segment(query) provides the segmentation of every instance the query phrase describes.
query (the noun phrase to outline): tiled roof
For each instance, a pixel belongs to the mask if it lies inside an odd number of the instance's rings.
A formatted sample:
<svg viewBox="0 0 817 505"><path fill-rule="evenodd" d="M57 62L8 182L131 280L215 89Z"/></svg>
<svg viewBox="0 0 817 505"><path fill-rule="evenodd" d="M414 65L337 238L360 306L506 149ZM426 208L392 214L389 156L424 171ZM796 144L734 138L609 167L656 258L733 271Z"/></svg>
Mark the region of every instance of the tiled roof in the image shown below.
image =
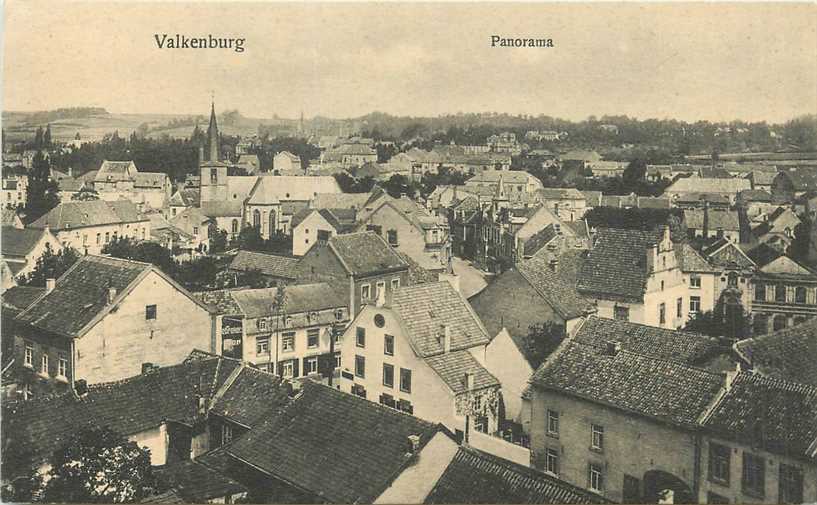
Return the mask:
<svg viewBox="0 0 817 505"><path fill-rule="evenodd" d="M343 264L348 273L358 276L387 270L408 268L408 266L401 256L396 253L381 236L373 232L360 232L333 236L328 242L329 246L336 254Z"/></svg>
<svg viewBox="0 0 817 505"><path fill-rule="evenodd" d="M594 310L593 303L581 295L576 289L576 281L585 261L585 251L570 250L559 254L555 264L556 272L551 269L551 258L536 256L517 264L518 271L558 315L566 320L586 315Z"/></svg>
<svg viewBox="0 0 817 505"><path fill-rule="evenodd" d="M191 294L210 308L212 312L221 315L241 315L241 308L236 302L231 294L237 290L223 289L222 290L195 292Z"/></svg>
<svg viewBox="0 0 817 505"><path fill-rule="evenodd" d="M791 180L795 191L808 191L817 189L817 171L807 167L795 167L780 171L784 174Z"/></svg>
<svg viewBox="0 0 817 505"><path fill-rule="evenodd" d="M206 216L214 218L219 217L232 217L241 218L243 214L243 200L228 200L226 201L202 201L200 204L200 209Z"/></svg>
<svg viewBox="0 0 817 505"><path fill-rule="evenodd" d="M108 201L98 200L90 201L71 201L62 203L35 221L29 227L40 228L48 227L53 230L62 230L90 226L147 221L149 219L141 214L135 204L127 200Z"/></svg>
<svg viewBox="0 0 817 505"><path fill-rule="evenodd" d="M739 355L752 366L755 371L768 376L792 381L817 386L817 323L817 319L812 319L804 323L768 334L747 339L736 343L735 348Z"/></svg>
<svg viewBox="0 0 817 505"><path fill-rule="evenodd" d="M708 214L708 230L740 231L740 225L737 211L710 209L688 209L684 211L684 222L687 227L691 229L704 229L705 213Z"/></svg>
<svg viewBox="0 0 817 505"><path fill-rule="evenodd" d="M530 504L567 504L608 503L605 498L570 484L557 478L467 446L461 446L454 457L425 500L425 504L454 504L458 503L479 504L499 503Z"/></svg>
<svg viewBox="0 0 817 505"><path fill-rule="evenodd" d="M817 436L817 387L800 384L749 372L739 372L724 395L703 422L704 426L725 438L742 442L752 447L761 447L771 452L817 461L817 453L812 453Z"/></svg>
<svg viewBox="0 0 817 505"><path fill-rule="evenodd" d="M683 272L710 273L719 271L707 262L692 246L685 242L676 244L674 248L679 267Z"/></svg>
<svg viewBox="0 0 817 505"><path fill-rule="evenodd" d="M701 252L702 256L711 264L717 266L733 267L748 268L756 265L744 252L738 245L731 242L725 238L723 238L704 248Z"/></svg>
<svg viewBox="0 0 817 505"><path fill-rule="evenodd" d="M139 188L146 188L163 189L169 182L167 174L158 172L140 172L135 175L134 183L134 187Z"/></svg>
<svg viewBox="0 0 817 505"><path fill-rule="evenodd" d="M193 206L198 206L200 201L200 193L198 189L181 189L174 193L170 200L169 205L174 206L184 206L188 207Z"/></svg>
<svg viewBox="0 0 817 505"><path fill-rule="evenodd" d="M391 307L398 313L408 332L407 336L418 355L422 357L431 356L445 352L440 338L442 325L446 326L450 333L450 349L454 351L489 344L490 337L478 317L464 297L445 280L412 286L402 286L394 292Z"/></svg>
<svg viewBox="0 0 817 505"><path fill-rule="evenodd" d="M729 195L729 194L736 195L741 191L751 189L751 183L748 179L742 178L711 178L697 177L696 176L677 179L665 192L670 194L677 193L713 193Z"/></svg>
<svg viewBox="0 0 817 505"><path fill-rule="evenodd" d="M109 288L115 288L118 299L133 285L153 269L151 264L109 257L87 255L82 257L64 274L57 280L55 288L18 316L17 320L43 330L72 338L80 336L87 325L109 310L114 305L107 302Z"/></svg>
<svg viewBox="0 0 817 505"><path fill-rule="evenodd" d="M359 209L363 207L371 195L371 193L320 193L320 192L312 198L311 207L318 209L324 208L333 209L347 208L352 209Z"/></svg>
<svg viewBox="0 0 817 505"><path fill-rule="evenodd" d="M562 393L669 423L690 428L696 426L699 418L718 393L724 382L724 376L676 362L649 357L622 350L610 356L597 347L566 340L533 375L531 381L535 387L555 390Z"/></svg>
<svg viewBox="0 0 817 505"><path fill-rule="evenodd" d="M289 279L295 279L294 270L299 260L296 258L256 252L243 250L239 250L229 267L232 270L245 271L258 270L264 275Z"/></svg>
<svg viewBox="0 0 817 505"><path fill-rule="evenodd" d="M693 365L701 363L719 351L717 341L701 334L657 327L623 321L591 316L583 322L574 337L576 342L596 347L600 352L604 351L608 342L620 343L621 349L646 356Z"/></svg>
<svg viewBox="0 0 817 505"><path fill-rule="evenodd" d="M107 426L125 437L157 427L168 419L191 426L199 417L198 397L210 399L238 365L238 361L211 356L200 359L189 359L178 365L164 367L119 381L90 385L87 396L79 398L71 391L57 396L43 397L21 402L4 402L2 420L4 434L14 433L17 438L30 445L36 458L44 459L78 430L86 426Z"/></svg>
<svg viewBox="0 0 817 505"><path fill-rule="evenodd" d="M483 170L472 177L465 182L467 187L476 183L487 183L494 184L498 183L501 179L504 184L526 184L534 180L539 181L532 175L523 171L513 170Z"/></svg>
<svg viewBox="0 0 817 505"><path fill-rule="evenodd" d="M29 286L13 286L2 293L2 305L4 312L8 310L10 314L15 315L24 310L45 293L45 288Z"/></svg>
<svg viewBox="0 0 817 505"><path fill-rule="evenodd" d="M316 283L312 284L296 284L284 286L284 313L289 314L297 314L323 310L346 306L347 301L343 293L338 291L327 283ZM240 289L232 292L232 297L241 309L241 313L248 318L254 318L272 315L274 312L271 307L280 288L262 288L258 289Z"/></svg>
<svg viewBox="0 0 817 505"><path fill-rule="evenodd" d="M408 265L409 286L410 285L422 284L432 282L437 282L440 276L436 273L428 270L419 265L416 261L409 256L399 251L396 251L400 256Z"/></svg>
<svg viewBox="0 0 817 505"><path fill-rule="evenodd" d="M99 170L97 172L94 181L107 182L130 181L137 172L137 169L133 161L113 161L103 160Z"/></svg>
<svg viewBox="0 0 817 505"><path fill-rule="evenodd" d="M222 473L202 463L197 459L180 461L152 469L154 474L162 485L167 486L183 499L183 503L206 503L210 500L247 492L245 487Z"/></svg>
<svg viewBox="0 0 817 505"><path fill-rule="evenodd" d="M280 378L270 373L248 367L242 367L226 391L220 394L211 408L211 412L251 429L259 424L269 415L276 410L285 406L288 401L288 388L282 386L282 382Z"/></svg>
<svg viewBox="0 0 817 505"><path fill-rule="evenodd" d="M543 188L536 190L534 196L536 199L559 200L584 200L584 195L578 190L574 188Z"/></svg>
<svg viewBox="0 0 817 505"><path fill-rule="evenodd" d="M287 200L310 201L319 193L341 192L340 187L334 177L328 176L283 176L266 175L257 178L257 182L250 193L248 203L252 205L274 203Z"/></svg>
<svg viewBox="0 0 817 505"><path fill-rule="evenodd" d="M705 202L726 206L730 205L730 199L728 195L723 194L696 192L685 192L676 194L674 200L676 203L695 204L701 205Z"/></svg>
<svg viewBox="0 0 817 505"><path fill-rule="evenodd" d="M637 202L637 206L640 208L672 208L672 203L670 199L662 197L638 197Z"/></svg>
<svg viewBox="0 0 817 505"><path fill-rule="evenodd" d="M309 381L304 381L302 393L284 411L269 416L262 424L234 442L227 450L229 454L276 478L308 492L324 501L339 503L370 503L386 489L412 458L407 452L409 435L419 435L421 448L440 430L438 426L379 404Z"/></svg>
<svg viewBox="0 0 817 505"><path fill-rule="evenodd" d="M58 180L57 182L58 190L62 192L77 192L81 190L85 185L85 181L84 181L70 177L66 177Z"/></svg>
<svg viewBox="0 0 817 505"><path fill-rule="evenodd" d="M438 374L455 395L468 391L465 379L466 372L473 373L474 380L473 389L476 390L493 387L498 387L500 384L497 378L481 365L469 351L461 350L436 355L425 358L426 362L434 372Z"/></svg>
<svg viewBox="0 0 817 505"><path fill-rule="evenodd" d="M761 202L772 203L772 197L770 193L764 190L754 189L752 190L747 190L741 191L738 195L738 199L743 202Z"/></svg>
<svg viewBox="0 0 817 505"><path fill-rule="evenodd" d="M5 225L1 227L0 246L2 249L2 257L14 256L23 257L31 253L36 246L42 241L45 230L38 228L27 228L21 229Z"/></svg>
<svg viewBox="0 0 817 505"><path fill-rule="evenodd" d="M594 247L589 253L580 271L576 287L580 293L615 297L630 301L642 300L648 275L646 254L649 246L659 242L660 233L627 229L599 229L597 233L597 241Z"/></svg>
<svg viewBox="0 0 817 505"><path fill-rule="evenodd" d="M2 226L12 226L20 219L17 214L16 210L3 207L2 210L2 217L0 217L0 223L2 223Z"/></svg>

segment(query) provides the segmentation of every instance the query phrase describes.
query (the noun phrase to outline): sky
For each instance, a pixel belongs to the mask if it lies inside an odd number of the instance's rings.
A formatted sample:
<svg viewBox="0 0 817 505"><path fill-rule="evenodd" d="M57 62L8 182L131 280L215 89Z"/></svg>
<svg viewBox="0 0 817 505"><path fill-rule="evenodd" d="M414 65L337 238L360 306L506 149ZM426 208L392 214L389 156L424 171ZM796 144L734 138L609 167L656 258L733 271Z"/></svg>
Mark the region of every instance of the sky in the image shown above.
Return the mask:
<svg viewBox="0 0 817 505"><path fill-rule="evenodd" d="M777 123L805 113L817 113L817 4L766 4L460 3L162 3L8 0L4 6L2 110L42 110L74 106L96 106L120 113L207 114L213 92L217 110L238 109L245 116L258 118L307 116L354 117L377 111L398 115L427 116L461 112L502 112L578 119L609 114L688 120L763 120ZM219 49L159 50L153 34L237 37L246 39L244 52ZM491 36L553 39L553 48L491 48Z"/></svg>

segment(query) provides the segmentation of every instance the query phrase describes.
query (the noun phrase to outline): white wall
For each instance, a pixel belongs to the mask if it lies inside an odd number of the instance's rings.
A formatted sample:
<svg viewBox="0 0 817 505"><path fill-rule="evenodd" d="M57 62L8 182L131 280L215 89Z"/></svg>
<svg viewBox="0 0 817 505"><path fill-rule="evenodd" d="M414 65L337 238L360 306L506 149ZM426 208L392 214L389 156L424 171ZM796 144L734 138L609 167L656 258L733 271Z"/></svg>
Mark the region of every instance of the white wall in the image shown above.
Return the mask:
<svg viewBox="0 0 817 505"><path fill-rule="evenodd" d="M375 499L373 503L380 504L422 503L436 484L458 451L458 445L446 435L438 431L417 456L414 462L405 469L379 497Z"/></svg>

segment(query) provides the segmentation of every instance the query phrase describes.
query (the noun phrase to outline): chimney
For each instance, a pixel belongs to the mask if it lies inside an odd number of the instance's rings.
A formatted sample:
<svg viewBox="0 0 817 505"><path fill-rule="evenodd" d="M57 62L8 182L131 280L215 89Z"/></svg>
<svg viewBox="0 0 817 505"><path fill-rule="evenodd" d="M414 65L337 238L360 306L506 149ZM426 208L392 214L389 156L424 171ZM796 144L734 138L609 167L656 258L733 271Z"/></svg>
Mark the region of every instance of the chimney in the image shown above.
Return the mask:
<svg viewBox="0 0 817 505"><path fill-rule="evenodd" d="M440 337L442 341L442 345L445 353L449 353L451 349L451 344L450 327L445 324L441 324L441 332Z"/></svg>
<svg viewBox="0 0 817 505"><path fill-rule="evenodd" d="M56 279L54 278L47 278L46 281L46 293L49 293L54 290L56 283Z"/></svg>
<svg viewBox="0 0 817 505"><path fill-rule="evenodd" d="M407 437L408 441L408 454L415 455L419 451L420 445L420 435L410 435Z"/></svg>
<svg viewBox="0 0 817 505"><path fill-rule="evenodd" d="M114 287L109 287L107 293L107 302L108 304L112 304L117 294L117 289Z"/></svg>
<svg viewBox="0 0 817 505"><path fill-rule="evenodd" d="M80 398L84 398L88 394L88 390L87 381L84 379L79 379L74 382L74 390L76 395Z"/></svg>
<svg viewBox="0 0 817 505"><path fill-rule="evenodd" d="M466 372L465 373L465 381L466 389L469 391L473 390L474 386L474 373L470 371Z"/></svg>
<svg viewBox="0 0 817 505"><path fill-rule="evenodd" d="M205 397L198 394L196 398L197 402L197 411L199 415L203 415L207 413L206 412L207 402Z"/></svg>
<svg viewBox="0 0 817 505"><path fill-rule="evenodd" d="M67 173L68 177L72 177L72 167L69 166L67 170Z"/></svg>
<svg viewBox="0 0 817 505"><path fill-rule="evenodd" d="M549 267L552 272L557 272L558 268L558 259L554 258L549 261Z"/></svg>
<svg viewBox="0 0 817 505"><path fill-rule="evenodd" d="M407 198L407 194L405 193L401 193L400 196L401 199L405 199Z"/></svg>
<svg viewBox="0 0 817 505"><path fill-rule="evenodd" d="M609 356L616 356L619 352L621 350L621 346L620 342L616 341L607 341L606 344L605 354Z"/></svg>
<svg viewBox="0 0 817 505"><path fill-rule="evenodd" d="M147 362L143 362L141 368L141 373L143 374L147 374L151 372L155 369L153 363Z"/></svg>

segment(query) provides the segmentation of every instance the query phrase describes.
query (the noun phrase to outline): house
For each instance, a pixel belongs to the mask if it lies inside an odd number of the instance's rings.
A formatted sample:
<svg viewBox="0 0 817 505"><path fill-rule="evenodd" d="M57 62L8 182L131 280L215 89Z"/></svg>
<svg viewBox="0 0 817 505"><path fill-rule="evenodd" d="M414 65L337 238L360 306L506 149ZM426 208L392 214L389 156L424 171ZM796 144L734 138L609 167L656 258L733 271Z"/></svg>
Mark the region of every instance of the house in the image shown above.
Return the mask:
<svg viewBox="0 0 817 505"><path fill-rule="evenodd" d="M774 184L774 180L778 173L777 167L768 167L761 165L753 166L754 169L747 173L744 177L751 181L752 189L755 190L760 190L768 192L770 193Z"/></svg>
<svg viewBox="0 0 817 505"><path fill-rule="evenodd" d="M461 294L447 280L411 286L402 286L393 291L388 302L384 291L380 291L376 302L363 307L350 324L342 339L342 390L443 425L463 436L471 429L492 435L498 430L499 382L485 367L486 350L490 337L476 314Z"/></svg>
<svg viewBox="0 0 817 505"><path fill-rule="evenodd" d="M599 160L597 161L588 161L588 167L594 177L614 177L623 176L625 170L628 164L627 162L613 161L603 161Z"/></svg>
<svg viewBox="0 0 817 505"><path fill-rule="evenodd" d="M287 173L291 173L299 171L303 172L302 164L300 157L287 151L282 151L273 156L273 172L282 174Z"/></svg>
<svg viewBox="0 0 817 505"><path fill-rule="evenodd" d="M745 190L752 189L750 180L738 178L707 178L692 176L678 179L665 189L664 195L676 200L682 194L689 193L710 194L728 198L731 205L735 204L738 193Z"/></svg>
<svg viewBox="0 0 817 505"><path fill-rule="evenodd" d="M751 370L758 374L768 377L817 386L817 341L814 337L817 320L812 319L803 323L767 334L755 336L735 343L733 348L742 365L742 369Z"/></svg>
<svg viewBox="0 0 817 505"><path fill-rule="evenodd" d="M30 228L49 229L64 246L69 246L84 254L100 254L107 243L119 237L128 237L138 241L147 240L150 235L150 219L140 212L135 204L126 200L108 201L100 200L63 202L29 225Z"/></svg>
<svg viewBox="0 0 817 505"><path fill-rule="evenodd" d="M258 174L261 170L261 165L258 156L255 154L240 154L237 163L236 161L236 166L242 169L249 175L254 175Z"/></svg>
<svg viewBox="0 0 817 505"><path fill-rule="evenodd" d="M356 210L343 208L335 209L320 208L322 209L306 208L294 215L291 222L293 242L293 256L302 256L318 241L325 242L332 236L353 230L356 224Z"/></svg>
<svg viewBox="0 0 817 505"><path fill-rule="evenodd" d="M500 503L535 504L552 503L567 504L590 503L606 503L605 499L596 494L572 485L553 476L484 452L469 446L461 446L423 503L428 504L447 504L466 503L477 504Z"/></svg>
<svg viewBox="0 0 817 505"><path fill-rule="evenodd" d="M579 168L582 170L592 169L595 164L601 161L601 157L596 151L580 150L573 150L558 156L563 167L570 168L574 166Z"/></svg>
<svg viewBox="0 0 817 505"><path fill-rule="evenodd" d="M200 243L193 235L173 225L160 213L152 213L148 215L150 222L150 240L173 252L174 258L181 261L191 260L200 253L199 247Z"/></svg>
<svg viewBox="0 0 817 505"><path fill-rule="evenodd" d="M4 209L11 208L15 209L26 204L27 195L28 177L25 175L8 175L4 174L2 178L2 195L0 195L0 204Z"/></svg>
<svg viewBox="0 0 817 505"><path fill-rule="evenodd" d="M688 297L676 301L676 314L680 316L688 312L692 318L696 313L703 313L713 311L718 301L723 288L717 288L722 270L712 265L695 249L688 243L684 242L675 245L676 262L681 271L684 283L687 287Z"/></svg>
<svg viewBox="0 0 817 505"><path fill-rule="evenodd" d="M556 215L561 220L567 222L571 222L582 219L585 213L588 209L586 200L583 194L575 188L543 188L536 191L534 195L534 199L542 204Z"/></svg>
<svg viewBox="0 0 817 505"><path fill-rule="evenodd" d="M321 158L321 164L337 164L346 168L361 166L368 162L377 163L377 151L368 145L355 143L350 143L341 145L324 153Z"/></svg>
<svg viewBox="0 0 817 505"><path fill-rule="evenodd" d="M215 224L213 219L204 215L199 208L191 207L179 213L170 220L170 224L191 237L190 245L197 252L206 254L210 248L210 227Z"/></svg>
<svg viewBox="0 0 817 505"><path fill-rule="evenodd" d="M465 181L466 191L478 188L484 188L491 194L495 194L498 190L500 183L504 184L504 189L507 196L510 201L533 201L538 190L543 189L541 181L529 173L521 171L493 170L485 170L477 174Z"/></svg>
<svg viewBox="0 0 817 505"><path fill-rule="evenodd" d="M780 170L775 176L771 185L770 191L776 203L787 203L791 202L797 197L807 192L817 190L817 173L808 167L793 167L786 170Z"/></svg>
<svg viewBox="0 0 817 505"><path fill-rule="evenodd" d="M340 363L340 349L333 340L340 336L340 331L349 323L348 300L345 295L326 283L317 283L256 289L236 289L195 293L197 297L221 317L221 332L224 340L230 339L231 356L253 364L260 369L288 379L303 377L329 377Z"/></svg>
<svg viewBox="0 0 817 505"><path fill-rule="evenodd" d="M244 214L245 224L257 228L264 240L278 233L291 234L291 219L299 210L308 207L310 201L319 193L341 192L339 185L333 177L293 176L267 176L258 177L244 204Z"/></svg>
<svg viewBox="0 0 817 505"><path fill-rule="evenodd" d="M339 192L333 193L319 193L313 196L308 207L316 209L342 209L361 210L371 198L374 192L362 193L343 193Z"/></svg>
<svg viewBox="0 0 817 505"><path fill-rule="evenodd" d="M738 195L736 202L737 206L745 209L747 216L750 220L762 215L771 213L777 206L773 204L773 200L771 195L768 191L752 189L741 191Z"/></svg>
<svg viewBox="0 0 817 505"><path fill-rule="evenodd" d="M752 305L752 294L749 285L756 269L756 263L736 244L725 239L719 239L713 243L703 248L700 255L711 265L715 273L714 298L717 302L725 292L738 295L743 307L748 308Z"/></svg>
<svg viewBox="0 0 817 505"><path fill-rule="evenodd" d="M295 271L299 283L326 282L342 287L349 295L349 312L354 316L367 304L373 303L381 291L389 300L397 288L407 285L409 281L409 264L379 235L373 232L367 231L332 236L325 244L319 242L308 251L299 262Z"/></svg>
<svg viewBox="0 0 817 505"><path fill-rule="evenodd" d="M5 226L9 226L20 229L24 228L24 225L20 216L15 209L5 208L0 209L0 224L5 227Z"/></svg>
<svg viewBox="0 0 817 505"><path fill-rule="evenodd" d="M729 195L701 192L685 192L669 196L665 193L664 197L670 200L673 207L684 209L695 209L707 207L709 208L727 210L732 207L733 203ZM735 203L738 201L735 199Z"/></svg>
<svg viewBox="0 0 817 505"><path fill-rule="evenodd" d="M357 226L358 231L370 230L386 238L390 246L407 255L425 269L434 272L450 272L451 248L448 222L445 218L433 215L421 205L405 196L398 199L385 195L382 202L359 219Z"/></svg>
<svg viewBox="0 0 817 505"><path fill-rule="evenodd" d="M689 293L670 236L669 228L665 228L657 232L623 229L598 229L595 246L590 250L578 276L577 289L583 297L597 301L598 316L663 327L676 328L685 324L689 314L698 311L699 307L690 306L686 312L682 302Z"/></svg>
<svg viewBox="0 0 817 505"><path fill-rule="evenodd" d="M817 274L811 269L782 254L767 261L756 262L757 268L748 288L751 293L751 310L755 335L760 335L802 323L817 315Z"/></svg>
<svg viewBox="0 0 817 505"><path fill-rule="evenodd" d="M107 201L114 201L122 199L129 200L141 206L157 209L163 209L171 195L171 182L167 174L159 172L143 172L139 171L133 161L115 161L103 160L91 184L92 188L96 191L101 199Z"/></svg>
<svg viewBox="0 0 817 505"><path fill-rule="evenodd" d="M0 294L4 293L11 288L16 286L17 284L12 271L5 259L0 259Z"/></svg>
<svg viewBox="0 0 817 505"><path fill-rule="evenodd" d="M59 252L63 247L59 240L47 229L29 228L18 228L3 225L0 240L0 246L2 250L2 258L9 268L14 277L21 277L31 272L36 266L38 261L48 249L53 253Z"/></svg>
<svg viewBox="0 0 817 505"><path fill-rule="evenodd" d="M694 238L698 237L707 238L725 238L730 241L739 244L741 236L740 232L741 230L740 223L737 211L730 210L712 209L706 207L702 209L685 209L683 215L683 223L686 227L689 238Z"/></svg>
<svg viewBox="0 0 817 505"><path fill-rule="evenodd" d="M224 467L229 464L229 456L222 450L216 449L199 456L194 460L181 460L152 469L160 488L168 490L156 495L150 495L139 503L234 503L238 500L245 499L249 488L224 474Z"/></svg>
<svg viewBox="0 0 817 505"><path fill-rule="evenodd" d="M449 185L437 185L434 190L427 198L427 205L430 209L438 211L441 209L447 209L468 197L476 196L468 190L465 186Z"/></svg>
<svg viewBox="0 0 817 505"><path fill-rule="evenodd" d="M770 214L766 215L760 216L761 222L753 227L751 231L751 238L753 242L770 245L782 252L786 251L794 239L796 228L803 222L789 207L777 207Z"/></svg>
<svg viewBox="0 0 817 505"><path fill-rule="evenodd" d="M300 393L283 409L269 416L265 423L234 441L225 449L229 456L251 471L257 486L252 495L261 502L319 503L420 503L432 488L457 450L457 446L439 426L391 409L307 380Z"/></svg>
<svg viewBox="0 0 817 505"><path fill-rule="evenodd" d="M631 503L654 503L670 494L677 503L695 503L697 499L700 467L695 442L700 420L725 384L723 375L689 365L683 360L698 338L672 331L663 338L635 339L638 347L654 352L659 345L674 359L663 359L627 350L628 343L618 343L619 329L599 335L611 341L592 340L589 344L567 338L531 378L531 449L533 465L570 483L587 489L616 502ZM638 445L638 458L632 455L634 443ZM595 338L594 330L584 341Z"/></svg>
<svg viewBox="0 0 817 505"><path fill-rule="evenodd" d="M730 375L723 393L701 422L705 431L700 449L702 457L699 500L714 503L806 503L817 501L817 387L766 376L750 372L740 372L734 378Z"/></svg>
<svg viewBox="0 0 817 505"><path fill-rule="evenodd" d="M167 364L179 362L194 348L216 350L209 309L193 297L182 287L153 265L124 259L88 255L82 257L57 280L47 280L47 292L15 317L14 350L15 367L32 388L65 388L81 379L90 384L115 380L138 374L144 363Z"/></svg>
<svg viewBox="0 0 817 505"><path fill-rule="evenodd" d="M241 274L251 274L260 276L268 286L277 286L292 283L296 278L296 268L298 264L298 259L291 257L251 251L245 250L239 250L229 266L228 270L237 280L237 276Z"/></svg>
<svg viewBox="0 0 817 505"><path fill-rule="evenodd" d="M169 219L174 217L179 213L190 208L200 206L199 194L199 190L195 188L181 188L172 194L168 203Z"/></svg>
<svg viewBox="0 0 817 505"><path fill-rule="evenodd" d="M57 180L58 194L60 201L70 201L84 189L88 186L83 180L71 177L65 177Z"/></svg>

